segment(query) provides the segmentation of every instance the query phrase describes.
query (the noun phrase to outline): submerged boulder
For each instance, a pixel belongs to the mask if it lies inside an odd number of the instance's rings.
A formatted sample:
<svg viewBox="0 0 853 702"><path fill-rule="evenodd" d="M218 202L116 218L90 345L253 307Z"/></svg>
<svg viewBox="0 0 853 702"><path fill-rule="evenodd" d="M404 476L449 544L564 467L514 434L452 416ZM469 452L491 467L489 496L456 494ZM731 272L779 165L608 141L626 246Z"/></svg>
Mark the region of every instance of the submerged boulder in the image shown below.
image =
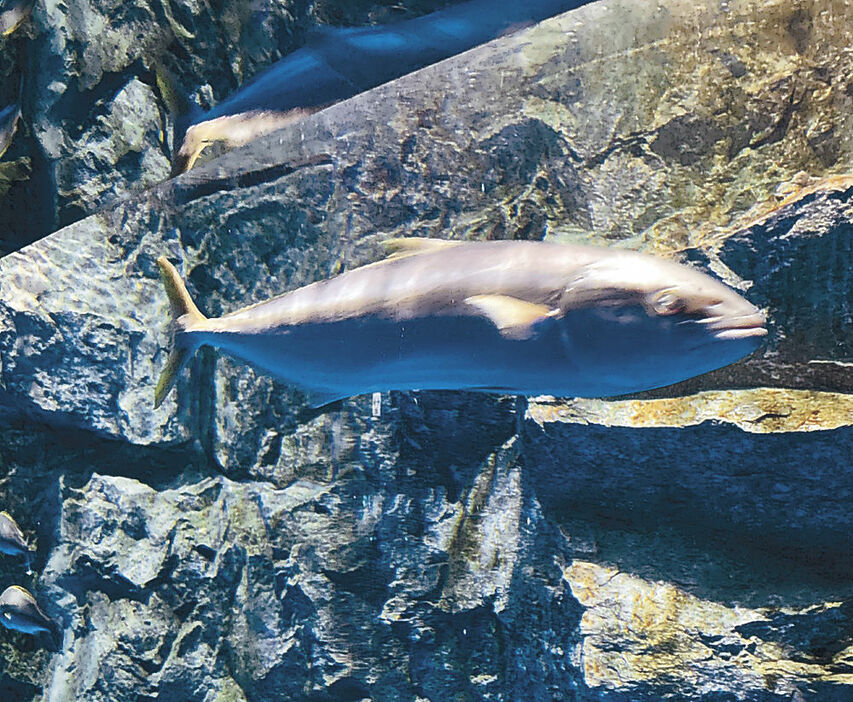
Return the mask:
<svg viewBox="0 0 853 702"><path fill-rule="evenodd" d="M36 647L21 634L4 641L1 683L38 699L307 699L824 700L850 697L853 579L850 566L853 445L850 373L851 179L850 8L843 0L644 3L614 0L592 4L354 98L80 221L0 261L0 459L7 507L38 544L36 583L24 582L64 630L56 651ZM384 239L400 235L547 239L634 247L709 268L770 313L767 346L740 364L658 393L618 400L516 399L455 392L393 393L351 399L324 414L310 411L301 393L213 351L200 352L160 410L152 410L153 388L166 356L168 309L153 261L162 253L179 263L203 312L219 314L374 260ZM3 561L0 572L10 582L22 582L17 565ZM147 95L145 84L124 82L130 95Z"/></svg>
<svg viewBox="0 0 853 702"><path fill-rule="evenodd" d="M32 162L31 172L17 178L8 198L0 198L0 254L6 253L164 180L169 175L170 136L173 124L170 106L158 90L157 68L172 73L178 91L205 109L216 103L275 60L303 44L310 32L329 24L366 24L426 13L444 5L443 0L401 0L389 8L385 3L343 3L294 0L255 3L244 0L227 0L218 3L94 0L85 3L37 2L31 18L9 38L0 38L0 97L11 103L22 77L27 133L21 150ZM0 194L4 181L0 168Z"/></svg>

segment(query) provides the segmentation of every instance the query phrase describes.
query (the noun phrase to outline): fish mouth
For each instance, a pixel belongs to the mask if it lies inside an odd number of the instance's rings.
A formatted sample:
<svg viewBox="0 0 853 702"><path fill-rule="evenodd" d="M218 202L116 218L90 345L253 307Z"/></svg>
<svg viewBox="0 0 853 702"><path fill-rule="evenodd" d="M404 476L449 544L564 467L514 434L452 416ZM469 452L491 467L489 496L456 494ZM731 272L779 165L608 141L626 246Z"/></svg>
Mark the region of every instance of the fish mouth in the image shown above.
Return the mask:
<svg viewBox="0 0 853 702"><path fill-rule="evenodd" d="M698 321L714 331L714 338L725 340L733 340L767 336L766 317L761 311L736 317L727 316L709 317Z"/></svg>

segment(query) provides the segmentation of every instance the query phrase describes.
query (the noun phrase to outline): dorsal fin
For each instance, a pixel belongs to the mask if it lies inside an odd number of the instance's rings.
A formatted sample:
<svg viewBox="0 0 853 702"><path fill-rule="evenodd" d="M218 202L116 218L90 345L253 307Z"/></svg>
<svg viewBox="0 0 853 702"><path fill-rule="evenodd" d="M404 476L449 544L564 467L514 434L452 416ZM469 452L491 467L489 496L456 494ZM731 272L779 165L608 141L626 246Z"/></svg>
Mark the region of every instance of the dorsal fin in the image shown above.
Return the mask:
<svg viewBox="0 0 853 702"><path fill-rule="evenodd" d="M384 249L385 248L388 258L397 258L435 251L459 245L464 242L449 240L412 237L386 239L383 244Z"/></svg>

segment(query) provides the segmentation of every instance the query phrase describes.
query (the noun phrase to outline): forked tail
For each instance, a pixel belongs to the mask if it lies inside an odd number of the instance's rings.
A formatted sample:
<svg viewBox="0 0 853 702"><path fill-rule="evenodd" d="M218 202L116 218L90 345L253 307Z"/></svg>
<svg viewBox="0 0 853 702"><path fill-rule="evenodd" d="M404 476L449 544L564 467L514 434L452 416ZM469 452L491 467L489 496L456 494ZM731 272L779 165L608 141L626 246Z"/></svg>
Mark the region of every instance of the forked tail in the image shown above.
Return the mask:
<svg viewBox="0 0 853 702"><path fill-rule="evenodd" d="M169 120L172 125L171 143L163 133L162 141L172 163L171 178L187 170L185 162L179 162L179 153L185 140L186 134L189 128L202 113L200 109L194 102L190 100L180 87L176 78L160 61L154 63L155 82L159 94L169 113Z"/></svg>
<svg viewBox="0 0 853 702"><path fill-rule="evenodd" d="M206 317L200 312L192 300L176 268L164 257L159 257L157 261L170 305L172 317L172 334L171 347L166 365L161 374L155 390L154 407L159 407L175 382L177 375L199 345L187 338L187 333L191 326L205 321Z"/></svg>

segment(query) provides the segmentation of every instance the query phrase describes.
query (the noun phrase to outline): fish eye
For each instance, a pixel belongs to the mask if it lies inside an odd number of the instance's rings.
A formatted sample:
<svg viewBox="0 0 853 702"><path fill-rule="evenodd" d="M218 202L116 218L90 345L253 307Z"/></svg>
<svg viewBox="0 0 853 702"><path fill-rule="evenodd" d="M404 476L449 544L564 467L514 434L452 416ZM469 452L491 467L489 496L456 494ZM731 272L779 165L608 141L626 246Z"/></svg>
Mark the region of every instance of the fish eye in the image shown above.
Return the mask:
<svg viewBox="0 0 853 702"><path fill-rule="evenodd" d="M652 307L657 314L662 315L671 315L683 311L686 307L686 303L671 290L664 290L657 293L652 300Z"/></svg>

